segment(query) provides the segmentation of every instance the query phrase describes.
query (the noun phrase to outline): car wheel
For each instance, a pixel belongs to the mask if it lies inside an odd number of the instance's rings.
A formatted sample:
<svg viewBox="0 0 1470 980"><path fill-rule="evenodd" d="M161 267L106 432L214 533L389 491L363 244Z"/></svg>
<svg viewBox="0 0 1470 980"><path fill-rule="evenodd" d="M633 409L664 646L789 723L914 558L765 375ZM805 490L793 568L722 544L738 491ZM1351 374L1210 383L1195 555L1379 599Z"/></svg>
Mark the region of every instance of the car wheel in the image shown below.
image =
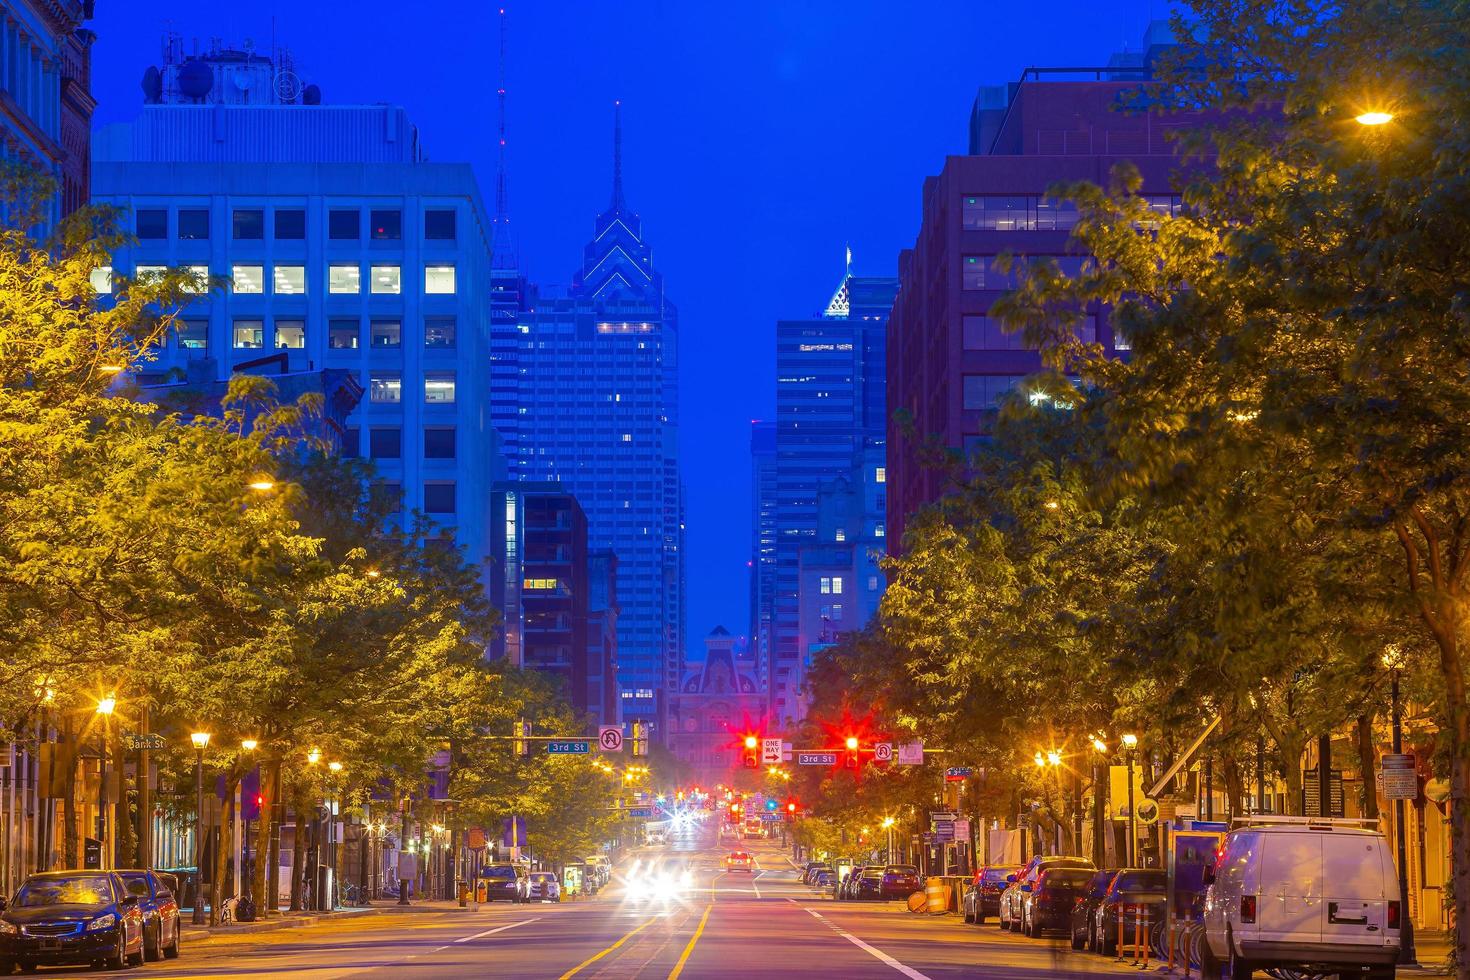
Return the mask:
<svg viewBox="0 0 1470 980"><path fill-rule="evenodd" d="M167 959L174 959L179 957L181 952L180 941L181 924L176 920L173 932L173 939L171 944L162 949L163 957Z"/></svg>
<svg viewBox="0 0 1470 980"><path fill-rule="evenodd" d="M37 973L38 965L32 962L20 961L17 965L21 973L29 975Z"/></svg>
<svg viewBox="0 0 1470 980"><path fill-rule="evenodd" d="M104 961L104 967L109 970L122 970L128 965L128 956L126 952L126 945L125 930L120 926L118 930L115 949Z"/></svg>
<svg viewBox="0 0 1470 980"><path fill-rule="evenodd" d="M1253 963L1236 955L1232 944L1229 959L1229 969L1231 980L1247 980L1254 975L1256 968Z"/></svg>
<svg viewBox="0 0 1470 980"><path fill-rule="evenodd" d="M1096 942L1097 951L1104 956L1113 956L1116 952L1116 944L1115 933L1107 929L1107 924L1105 920L1102 924L1102 930L1098 936Z"/></svg>
<svg viewBox="0 0 1470 980"><path fill-rule="evenodd" d="M1085 939L1083 935L1079 934L1075 928L1069 928L1071 949L1075 951L1081 951L1084 947Z"/></svg>
<svg viewBox="0 0 1470 980"><path fill-rule="evenodd" d="M964 922L967 924L973 924L975 921L974 913L967 910L964 915Z"/></svg>
<svg viewBox="0 0 1470 980"><path fill-rule="evenodd" d="M160 920L151 930L145 926L143 933L144 945L143 951L144 959L149 962L158 961L162 956L162 924Z"/></svg>
<svg viewBox="0 0 1470 980"><path fill-rule="evenodd" d="M975 915L975 922L977 925L981 925L985 924L986 918L983 909L977 908Z"/></svg>

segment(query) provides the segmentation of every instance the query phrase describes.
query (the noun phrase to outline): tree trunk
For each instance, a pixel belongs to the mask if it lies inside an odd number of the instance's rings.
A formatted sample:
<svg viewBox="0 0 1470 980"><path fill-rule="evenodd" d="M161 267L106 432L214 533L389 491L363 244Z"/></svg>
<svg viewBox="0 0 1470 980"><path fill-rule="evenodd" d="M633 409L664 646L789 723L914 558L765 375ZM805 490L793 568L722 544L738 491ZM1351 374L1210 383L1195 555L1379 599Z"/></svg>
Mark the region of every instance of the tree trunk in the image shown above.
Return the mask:
<svg viewBox="0 0 1470 980"><path fill-rule="evenodd" d="M259 794L262 802L259 810L254 848L255 862L252 871L251 893L261 918L277 910L278 896L269 893L269 871L273 861L271 846L275 801L273 774L278 770L279 760L272 759L260 767Z"/></svg>
<svg viewBox="0 0 1470 980"><path fill-rule="evenodd" d="M1230 819L1245 811L1242 805L1246 792L1246 785L1239 765L1233 754L1223 757L1220 768L1220 775L1226 789L1227 807L1226 819Z"/></svg>
<svg viewBox="0 0 1470 980"><path fill-rule="evenodd" d="M72 722L69 718L64 725L62 741L57 750L58 757L64 757L66 769L62 802L63 816L63 862L65 868L79 868L81 864L80 854L79 819L77 800L77 774L79 761L78 742L73 730Z"/></svg>
<svg viewBox="0 0 1470 980"><path fill-rule="evenodd" d="M302 887L304 879L306 847L304 823L302 817L304 807L302 795L299 791L293 795L293 851L292 872L289 905L289 911L302 911Z"/></svg>
<svg viewBox="0 0 1470 980"><path fill-rule="evenodd" d="M1453 631L1435 630L1440 652L1440 660L1451 721L1449 733L1451 739L1450 800L1451 834L1451 889L1454 900L1455 922L1453 948L1453 960L1458 980L1470 980L1470 882L1470 784L1470 763L1466 760L1470 747L1470 705L1466 704L1467 693L1464 673L1458 650L1458 619L1450 617L1455 626Z"/></svg>
<svg viewBox="0 0 1470 980"><path fill-rule="evenodd" d="M239 783L239 778L233 765L227 772L223 805L216 846L214 850L214 858L211 887L210 912L210 925L218 925L223 902L229 897L225 893L225 880L227 872L229 851L233 849L235 813L235 796Z"/></svg>
<svg viewBox="0 0 1470 980"><path fill-rule="evenodd" d="M1356 719L1355 730L1361 777L1362 792L1361 807L1363 816L1368 819L1378 820L1380 816L1375 776L1376 766L1376 753L1373 727L1375 714L1371 708Z"/></svg>

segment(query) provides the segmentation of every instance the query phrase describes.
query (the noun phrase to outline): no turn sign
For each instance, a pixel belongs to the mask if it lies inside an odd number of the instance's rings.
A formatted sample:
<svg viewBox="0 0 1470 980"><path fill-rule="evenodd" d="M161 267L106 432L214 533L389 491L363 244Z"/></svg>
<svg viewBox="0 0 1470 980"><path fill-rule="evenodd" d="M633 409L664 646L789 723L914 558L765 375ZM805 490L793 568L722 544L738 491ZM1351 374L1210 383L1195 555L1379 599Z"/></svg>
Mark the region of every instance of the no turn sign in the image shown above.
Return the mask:
<svg viewBox="0 0 1470 980"><path fill-rule="evenodd" d="M598 744L602 751L611 752L620 752L622 748L624 739L621 728L617 726L601 726L599 730Z"/></svg>
<svg viewBox="0 0 1470 980"><path fill-rule="evenodd" d="M893 754L893 747L892 743L884 742L874 744L874 758L875 762L891 762Z"/></svg>

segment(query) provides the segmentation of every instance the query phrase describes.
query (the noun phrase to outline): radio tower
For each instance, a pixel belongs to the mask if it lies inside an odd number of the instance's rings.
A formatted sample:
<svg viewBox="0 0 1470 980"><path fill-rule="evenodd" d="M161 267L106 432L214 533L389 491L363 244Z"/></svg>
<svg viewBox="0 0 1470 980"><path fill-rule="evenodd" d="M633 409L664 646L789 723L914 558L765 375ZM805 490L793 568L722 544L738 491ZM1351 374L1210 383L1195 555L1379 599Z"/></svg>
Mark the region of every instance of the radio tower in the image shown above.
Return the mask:
<svg viewBox="0 0 1470 980"><path fill-rule="evenodd" d="M492 239L492 267L504 269L518 268L518 259L510 226L507 195L506 152L506 11L502 6L499 10L500 43L499 48L499 80L497 92L498 114L498 159L495 208Z"/></svg>

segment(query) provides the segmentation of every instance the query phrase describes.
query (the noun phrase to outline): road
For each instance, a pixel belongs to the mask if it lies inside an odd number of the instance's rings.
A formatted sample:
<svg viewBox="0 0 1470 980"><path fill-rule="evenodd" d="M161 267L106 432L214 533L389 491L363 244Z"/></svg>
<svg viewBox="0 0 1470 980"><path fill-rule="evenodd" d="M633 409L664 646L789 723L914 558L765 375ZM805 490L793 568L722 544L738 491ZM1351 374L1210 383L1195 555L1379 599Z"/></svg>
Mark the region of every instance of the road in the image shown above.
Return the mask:
<svg viewBox="0 0 1470 980"><path fill-rule="evenodd" d="M1121 974L1108 960L1069 952L1064 940L1038 941L964 924L955 916L915 916L898 903L836 903L806 887L774 844L746 843L759 865L753 873L724 872L721 861L730 848L703 830L672 839L668 846L640 851L620 866L613 884L594 900L550 905L495 905L467 911L455 909L355 916L307 927L217 939L186 946L181 960L150 964L130 972L146 980L241 978L420 980L478 976L571 980L827 977L838 978L990 978L1023 980ZM645 903L629 892L635 862L690 870L690 888L678 901ZM47 975L79 977L108 975L80 969L45 971Z"/></svg>

